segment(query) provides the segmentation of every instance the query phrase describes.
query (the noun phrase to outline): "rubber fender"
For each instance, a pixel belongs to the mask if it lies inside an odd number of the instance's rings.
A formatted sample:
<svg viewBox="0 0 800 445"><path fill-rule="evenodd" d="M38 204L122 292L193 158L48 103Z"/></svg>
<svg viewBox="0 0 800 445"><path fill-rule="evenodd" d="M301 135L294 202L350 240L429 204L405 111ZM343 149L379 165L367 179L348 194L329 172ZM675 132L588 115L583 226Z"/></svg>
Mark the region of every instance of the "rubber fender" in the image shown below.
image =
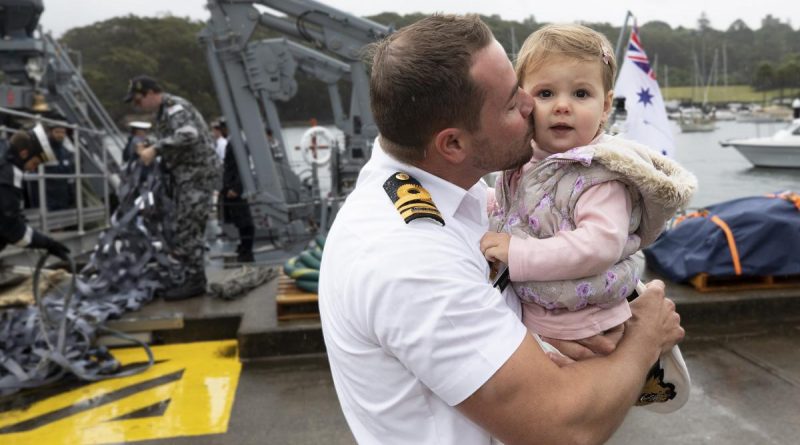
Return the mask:
<svg viewBox="0 0 800 445"><path fill-rule="evenodd" d="M317 247L318 248L314 248L307 250L312 256L321 261L322 257L322 251L321 249Z"/></svg>
<svg viewBox="0 0 800 445"><path fill-rule="evenodd" d="M299 254L298 258L298 262L304 265L309 268L319 270L320 268L320 261L308 252L304 251Z"/></svg>
<svg viewBox="0 0 800 445"><path fill-rule="evenodd" d="M289 276L296 280L309 280L307 281L315 280L315 281L319 279L319 270L312 269L306 268L296 268Z"/></svg>
<svg viewBox="0 0 800 445"><path fill-rule="evenodd" d="M320 234L316 236L314 240L316 244L320 249L324 249L324 247L326 239L326 235Z"/></svg>
<svg viewBox="0 0 800 445"><path fill-rule="evenodd" d="M291 276L294 271L300 266L297 262L298 258L296 257L292 257L285 262L283 266L284 275Z"/></svg>
<svg viewBox="0 0 800 445"><path fill-rule="evenodd" d="M295 285L300 289L309 292L314 293L318 293L318 281L314 280L315 281L305 280L296 280Z"/></svg>

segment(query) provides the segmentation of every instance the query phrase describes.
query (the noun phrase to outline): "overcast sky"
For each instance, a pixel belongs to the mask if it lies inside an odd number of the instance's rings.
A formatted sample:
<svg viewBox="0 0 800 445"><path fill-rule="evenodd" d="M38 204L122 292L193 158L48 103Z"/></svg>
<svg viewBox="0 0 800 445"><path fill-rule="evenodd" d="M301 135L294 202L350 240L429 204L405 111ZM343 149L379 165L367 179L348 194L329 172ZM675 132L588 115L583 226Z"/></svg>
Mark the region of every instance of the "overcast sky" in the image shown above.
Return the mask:
<svg viewBox="0 0 800 445"><path fill-rule="evenodd" d="M521 20L533 14L537 22L571 22L575 21L606 22L621 26L627 10L633 12L641 23L654 20L664 21L674 27L681 26L694 28L701 13L706 13L714 29L725 30L735 20L741 18L752 28L759 28L763 17L770 14L784 22L789 21L796 30L800 23L800 6L793 0L584 0L577 1L567 0L386 0L327 0L321 2L358 16L366 16L388 11L404 14L415 12L431 13L436 12L459 13L474 12L487 15L496 14L507 20ZM45 10L41 22L45 30L59 36L68 29L123 15L154 16L169 14L200 20L207 20L206 0L44 0Z"/></svg>

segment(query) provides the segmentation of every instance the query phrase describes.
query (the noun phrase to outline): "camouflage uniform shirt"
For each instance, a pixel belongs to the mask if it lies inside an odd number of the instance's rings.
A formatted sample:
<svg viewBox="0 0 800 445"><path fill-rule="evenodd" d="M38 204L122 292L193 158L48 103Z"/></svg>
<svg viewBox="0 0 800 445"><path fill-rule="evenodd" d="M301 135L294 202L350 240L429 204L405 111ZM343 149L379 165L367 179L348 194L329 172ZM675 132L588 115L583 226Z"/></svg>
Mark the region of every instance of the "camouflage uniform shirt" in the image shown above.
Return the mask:
<svg viewBox="0 0 800 445"><path fill-rule="evenodd" d="M187 175L213 181L219 181L221 168L219 161L214 151L209 129L199 111L189 102L181 97L163 93L163 101L156 118L155 134L158 139L154 145L168 170L176 177Z"/></svg>
<svg viewBox="0 0 800 445"><path fill-rule="evenodd" d="M203 259L204 253L204 229L211 208L210 201L212 191L220 188L221 170L218 157L214 151L210 133L202 116L191 103L180 97L163 93L162 104L157 115L155 129L157 140L154 146L163 163L172 176L172 198L176 206L175 235L173 241L173 254L186 268L186 279L205 280Z"/></svg>

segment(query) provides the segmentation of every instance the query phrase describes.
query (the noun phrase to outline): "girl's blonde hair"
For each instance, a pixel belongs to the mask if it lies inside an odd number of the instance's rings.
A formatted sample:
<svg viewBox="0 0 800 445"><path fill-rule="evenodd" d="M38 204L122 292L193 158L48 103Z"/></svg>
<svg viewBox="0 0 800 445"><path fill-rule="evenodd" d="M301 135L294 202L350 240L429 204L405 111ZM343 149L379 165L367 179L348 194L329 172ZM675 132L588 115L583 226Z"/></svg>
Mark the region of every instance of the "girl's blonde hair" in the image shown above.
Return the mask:
<svg viewBox="0 0 800 445"><path fill-rule="evenodd" d="M603 84L606 92L610 91L613 87L617 66L611 45L607 38L602 34L585 26L577 24L551 24L543 27L531 34L525 41L517 57L515 69L520 84L527 74L535 71L543 65L548 57L555 56L564 56L578 60L601 63L603 70Z"/></svg>

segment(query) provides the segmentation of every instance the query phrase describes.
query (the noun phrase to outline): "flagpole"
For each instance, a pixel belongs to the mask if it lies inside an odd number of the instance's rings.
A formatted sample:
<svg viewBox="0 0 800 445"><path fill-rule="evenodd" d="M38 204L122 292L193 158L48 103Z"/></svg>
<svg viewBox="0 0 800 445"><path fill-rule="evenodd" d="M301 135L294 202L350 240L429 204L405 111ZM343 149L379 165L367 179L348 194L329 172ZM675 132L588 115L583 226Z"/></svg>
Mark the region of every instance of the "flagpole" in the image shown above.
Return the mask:
<svg viewBox="0 0 800 445"><path fill-rule="evenodd" d="M662 95L658 84L654 66L648 57L638 34L635 16L629 13L626 18L622 36L628 36L628 41L626 45L620 45L619 73L614 86L615 98L625 98L625 103L626 120L621 133L622 137L639 142L661 154L671 156L674 152L674 140L671 127L668 121ZM634 19L633 23L628 27L630 17Z"/></svg>
<svg viewBox="0 0 800 445"><path fill-rule="evenodd" d="M623 27L621 28L617 43L615 50L615 56L619 67L621 62L623 54L622 53L622 46L623 38L627 33L628 29L628 25L629 19L634 17L630 10L628 10L625 17Z"/></svg>

